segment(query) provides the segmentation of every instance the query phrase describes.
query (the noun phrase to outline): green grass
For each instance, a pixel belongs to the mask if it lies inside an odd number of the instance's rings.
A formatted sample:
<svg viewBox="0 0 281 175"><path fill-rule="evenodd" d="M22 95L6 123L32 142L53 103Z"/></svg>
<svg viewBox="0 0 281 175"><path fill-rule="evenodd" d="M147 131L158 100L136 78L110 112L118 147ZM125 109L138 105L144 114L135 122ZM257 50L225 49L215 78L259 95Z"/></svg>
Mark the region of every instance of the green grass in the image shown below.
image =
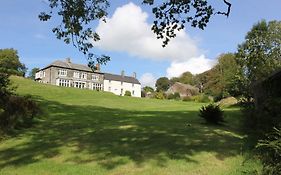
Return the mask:
<svg viewBox="0 0 281 175"><path fill-rule="evenodd" d="M36 121L35 125L31 128L17 131L14 135L0 143L0 175L28 175L32 174L45 175L89 175L109 174L116 175L159 175L223 175L230 174L235 175L244 174L255 169L260 169L260 164L254 160L249 158L247 151L243 149L244 137L239 130L239 122L241 115L238 108L228 108L225 113L227 123L223 126L206 125L198 116L198 110L203 104L191 102L187 102L147 99L142 99L116 96L109 93L58 87L37 83L22 78L12 77L13 82L18 86L17 91L20 95L31 94L39 102L44 112Z"/></svg>

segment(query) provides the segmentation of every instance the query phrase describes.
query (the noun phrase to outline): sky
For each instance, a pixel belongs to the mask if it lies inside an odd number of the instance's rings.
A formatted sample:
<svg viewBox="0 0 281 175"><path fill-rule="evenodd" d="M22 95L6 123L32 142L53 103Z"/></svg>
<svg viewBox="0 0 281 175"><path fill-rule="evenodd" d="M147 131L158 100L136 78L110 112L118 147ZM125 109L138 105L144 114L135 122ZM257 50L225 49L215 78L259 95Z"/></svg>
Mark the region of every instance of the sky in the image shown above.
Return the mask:
<svg viewBox="0 0 281 175"><path fill-rule="evenodd" d="M118 1L114 0L108 10L109 14L106 23L98 21L93 23L91 27L97 31L101 38L100 42L93 42L94 46L93 52L99 54L104 54L111 57L111 61L101 67L102 72L120 74L123 69L126 75L130 76L135 72L142 85L154 86L156 80L160 77L165 76L170 78L181 75L184 72L189 71L196 74L206 71L216 64L217 57L222 53L235 52L238 45L244 41L245 36L254 24L263 19L267 21L276 20L281 20L281 0L245 0L243 1L231 0L232 6L231 12L229 17L218 15L212 17L205 30L190 27L189 25L182 31L164 48L161 47L161 41L156 39L156 37L150 29L154 18L150 6L141 4L141 0L122 0ZM60 23L55 19L47 22L43 22L38 19L38 14L43 11L48 11L48 6L44 0L0 0L0 49L9 48L13 48L17 50L21 62L25 64L30 70L35 67L43 68L45 66L56 60L63 60L69 56L73 63L83 64L87 64L87 60L84 55L77 50L74 46L65 44L62 40L57 40L51 29ZM212 0L211 2L217 10L225 10L227 7L223 4L222 0Z"/></svg>

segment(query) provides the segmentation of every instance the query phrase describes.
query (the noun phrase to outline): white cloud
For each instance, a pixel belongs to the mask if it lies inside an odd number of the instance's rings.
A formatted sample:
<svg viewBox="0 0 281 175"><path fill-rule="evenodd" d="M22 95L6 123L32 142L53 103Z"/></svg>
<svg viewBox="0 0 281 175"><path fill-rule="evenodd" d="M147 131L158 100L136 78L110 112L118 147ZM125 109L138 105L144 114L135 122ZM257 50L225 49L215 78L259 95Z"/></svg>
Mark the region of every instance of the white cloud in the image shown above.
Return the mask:
<svg viewBox="0 0 281 175"><path fill-rule="evenodd" d="M216 60L212 60L207 58L203 55L199 56L201 57L194 57L189 59L189 60L182 62L172 62L169 68L166 69L167 74L166 76L170 78L173 77L177 77L181 75L183 73L187 71L191 72L193 74L198 74L203 72L212 68L216 62Z"/></svg>
<svg viewBox="0 0 281 175"><path fill-rule="evenodd" d="M150 73L145 73L141 76L140 80L142 87L149 86L154 88L155 86L156 81L156 77L154 77L154 75Z"/></svg>
<svg viewBox="0 0 281 175"><path fill-rule="evenodd" d="M128 53L131 55L154 60L186 61L192 57L196 57L200 55L200 50L198 49L196 41L189 36L186 32L182 31L178 32L177 37L171 40L167 47L163 48L162 46L162 41L156 39L156 35L151 31L151 24L148 23L148 14L145 12L138 6L133 3L129 3L121 7L117 8L112 17L107 19L106 23L100 21L98 26L96 30L102 39L98 42L94 42L95 46L101 49L111 51L119 51Z"/></svg>

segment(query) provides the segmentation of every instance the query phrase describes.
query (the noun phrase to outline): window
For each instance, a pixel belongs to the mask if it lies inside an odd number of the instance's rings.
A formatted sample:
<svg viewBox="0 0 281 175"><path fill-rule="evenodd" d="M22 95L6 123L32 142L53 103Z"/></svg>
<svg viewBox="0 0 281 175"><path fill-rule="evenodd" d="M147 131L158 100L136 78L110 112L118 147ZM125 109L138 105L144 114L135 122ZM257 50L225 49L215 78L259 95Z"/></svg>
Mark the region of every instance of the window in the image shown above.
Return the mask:
<svg viewBox="0 0 281 175"><path fill-rule="evenodd" d="M132 95L134 95L134 89L132 92Z"/></svg>
<svg viewBox="0 0 281 175"><path fill-rule="evenodd" d="M121 86L123 86L123 81L121 81Z"/></svg>
<svg viewBox="0 0 281 175"><path fill-rule="evenodd" d="M99 76L97 75L92 75L92 80L99 80Z"/></svg>
<svg viewBox="0 0 281 175"><path fill-rule="evenodd" d="M111 87L108 87L108 91L110 92L111 91Z"/></svg>
<svg viewBox="0 0 281 175"><path fill-rule="evenodd" d="M67 76L67 70L63 69L59 69L58 71L58 75L61 76Z"/></svg>
<svg viewBox="0 0 281 175"><path fill-rule="evenodd" d="M87 73L82 73L81 76L82 79L87 79Z"/></svg>
<svg viewBox="0 0 281 175"><path fill-rule="evenodd" d="M132 84L132 87L134 87L134 84Z"/></svg>
<svg viewBox="0 0 281 175"><path fill-rule="evenodd" d="M79 88L83 89L86 88L86 82L76 82L78 81L74 82L74 86L75 88Z"/></svg>
<svg viewBox="0 0 281 175"><path fill-rule="evenodd" d="M70 87L70 80L60 79L59 78L58 83L59 86Z"/></svg>
<svg viewBox="0 0 281 175"><path fill-rule="evenodd" d="M78 72L74 72L73 78L74 77L75 78L79 78L80 77L80 73Z"/></svg>
<svg viewBox="0 0 281 175"><path fill-rule="evenodd" d="M92 83L92 89L95 90L101 91L102 89L102 84L98 83Z"/></svg>
<svg viewBox="0 0 281 175"><path fill-rule="evenodd" d="M47 76L46 75L45 71L43 71L43 77Z"/></svg>
<svg viewBox="0 0 281 175"><path fill-rule="evenodd" d="M119 95L123 95L123 87L121 90L121 94Z"/></svg>

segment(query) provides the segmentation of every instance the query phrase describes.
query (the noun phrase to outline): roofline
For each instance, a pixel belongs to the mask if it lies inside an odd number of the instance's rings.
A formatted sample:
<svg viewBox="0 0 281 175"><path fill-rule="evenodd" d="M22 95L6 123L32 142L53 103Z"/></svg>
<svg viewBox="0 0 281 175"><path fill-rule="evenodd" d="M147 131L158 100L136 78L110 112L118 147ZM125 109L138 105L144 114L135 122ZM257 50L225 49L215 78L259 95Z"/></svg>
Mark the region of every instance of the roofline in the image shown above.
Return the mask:
<svg viewBox="0 0 281 175"><path fill-rule="evenodd" d="M92 73L105 74L101 72L90 71L78 69L73 68L69 68L61 66L50 65L46 67L41 69L38 71L37 72L44 70L48 68L53 67L61 68L73 70L82 71Z"/></svg>

